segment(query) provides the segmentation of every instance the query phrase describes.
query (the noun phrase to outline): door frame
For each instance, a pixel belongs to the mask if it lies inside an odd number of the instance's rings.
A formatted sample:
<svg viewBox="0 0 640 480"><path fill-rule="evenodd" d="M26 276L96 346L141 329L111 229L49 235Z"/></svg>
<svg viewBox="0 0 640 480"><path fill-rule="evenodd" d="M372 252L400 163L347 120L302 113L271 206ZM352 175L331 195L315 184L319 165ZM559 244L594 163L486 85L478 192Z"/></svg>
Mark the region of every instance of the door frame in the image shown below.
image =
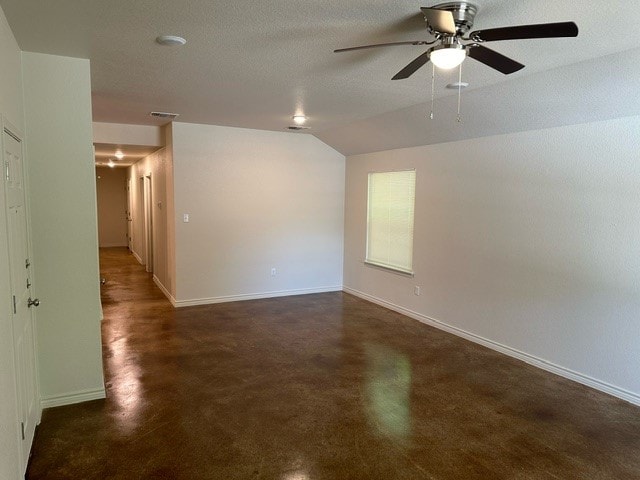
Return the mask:
<svg viewBox="0 0 640 480"><path fill-rule="evenodd" d="M148 173L142 177L143 181L143 190L142 194L143 206L143 230L145 257L145 267L147 272L153 273L154 269L154 250L153 227L153 199L152 178L152 174Z"/></svg>
<svg viewBox="0 0 640 480"><path fill-rule="evenodd" d="M132 196L131 179L127 171L127 175L125 181L125 186L127 198L127 208L126 212L127 230L127 247L130 252L134 251L133 250L132 241L133 234L132 229L132 214L131 210L133 202L132 201Z"/></svg>

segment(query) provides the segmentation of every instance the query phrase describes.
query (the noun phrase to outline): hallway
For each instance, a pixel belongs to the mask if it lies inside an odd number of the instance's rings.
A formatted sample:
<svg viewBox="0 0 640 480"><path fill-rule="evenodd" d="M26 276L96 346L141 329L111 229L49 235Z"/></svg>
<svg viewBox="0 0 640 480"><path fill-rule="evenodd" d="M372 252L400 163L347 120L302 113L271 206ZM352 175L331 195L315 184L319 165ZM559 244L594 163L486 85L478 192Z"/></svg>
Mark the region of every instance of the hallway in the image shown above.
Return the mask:
<svg viewBox="0 0 640 480"><path fill-rule="evenodd" d="M272 479L295 480L336 479L640 479L640 408L543 371L344 293L328 293L173 309L145 271L124 248L101 249L101 273L108 281L103 287L103 350L107 399L46 410L38 431L28 472L28 479Z"/></svg>

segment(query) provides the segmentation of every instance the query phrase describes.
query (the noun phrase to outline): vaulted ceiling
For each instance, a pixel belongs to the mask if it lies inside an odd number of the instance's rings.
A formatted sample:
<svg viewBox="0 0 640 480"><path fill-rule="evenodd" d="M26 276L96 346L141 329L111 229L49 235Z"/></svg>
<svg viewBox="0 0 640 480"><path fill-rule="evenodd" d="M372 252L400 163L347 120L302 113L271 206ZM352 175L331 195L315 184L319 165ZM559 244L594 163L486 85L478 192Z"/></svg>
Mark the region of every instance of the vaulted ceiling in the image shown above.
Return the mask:
<svg viewBox="0 0 640 480"><path fill-rule="evenodd" d="M525 64L526 68L508 77L470 59L463 63L463 80L470 84L462 96L463 123L455 122L456 94L443 86L457 79L457 72L437 75L435 120L429 120L431 68L424 68L407 80L391 81L391 77L427 47L403 46L336 54L333 49L369 43L429 39L419 7L438 3L401 0L353 0L349 1L275 0L267 2L200 0L0 0L1 5L22 50L91 59L94 121L154 125L162 123L148 116L149 111L179 112L178 121L284 131L297 111L308 115L309 132L346 154L410 146L640 113L640 101L635 93L640 85L640 36L636 35L635 0L611 0L607 2L556 0L475 0L479 10L473 29L574 20L581 30L577 38L495 42L490 47ZM154 41L161 33L186 37L187 45L180 47L162 47Z"/></svg>

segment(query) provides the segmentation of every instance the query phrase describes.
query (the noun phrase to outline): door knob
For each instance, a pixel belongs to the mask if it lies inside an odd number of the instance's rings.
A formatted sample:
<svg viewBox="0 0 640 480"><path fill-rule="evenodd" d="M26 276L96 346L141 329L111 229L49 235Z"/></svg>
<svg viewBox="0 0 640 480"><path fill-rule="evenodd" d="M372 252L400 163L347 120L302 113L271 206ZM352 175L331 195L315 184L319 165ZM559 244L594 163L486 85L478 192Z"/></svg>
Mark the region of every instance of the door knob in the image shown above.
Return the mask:
<svg viewBox="0 0 640 480"><path fill-rule="evenodd" d="M40 303L38 298L32 300L29 296L27 303L27 304L29 308L32 306L38 307Z"/></svg>

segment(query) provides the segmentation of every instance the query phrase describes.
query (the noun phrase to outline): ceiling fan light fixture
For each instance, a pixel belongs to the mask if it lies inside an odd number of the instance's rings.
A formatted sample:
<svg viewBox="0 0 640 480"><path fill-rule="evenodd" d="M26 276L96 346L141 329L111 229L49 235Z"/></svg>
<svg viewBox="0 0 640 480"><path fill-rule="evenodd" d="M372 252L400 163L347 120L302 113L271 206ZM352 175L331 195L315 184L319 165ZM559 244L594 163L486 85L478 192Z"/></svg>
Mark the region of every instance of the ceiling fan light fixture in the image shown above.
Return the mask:
<svg viewBox="0 0 640 480"><path fill-rule="evenodd" d="M453 44L451 45L443 45L433 48L429 56L430 59L436 67L444 70L448 70L458 66L466 59L466 50L464 45L458 44Z"/></svg>

